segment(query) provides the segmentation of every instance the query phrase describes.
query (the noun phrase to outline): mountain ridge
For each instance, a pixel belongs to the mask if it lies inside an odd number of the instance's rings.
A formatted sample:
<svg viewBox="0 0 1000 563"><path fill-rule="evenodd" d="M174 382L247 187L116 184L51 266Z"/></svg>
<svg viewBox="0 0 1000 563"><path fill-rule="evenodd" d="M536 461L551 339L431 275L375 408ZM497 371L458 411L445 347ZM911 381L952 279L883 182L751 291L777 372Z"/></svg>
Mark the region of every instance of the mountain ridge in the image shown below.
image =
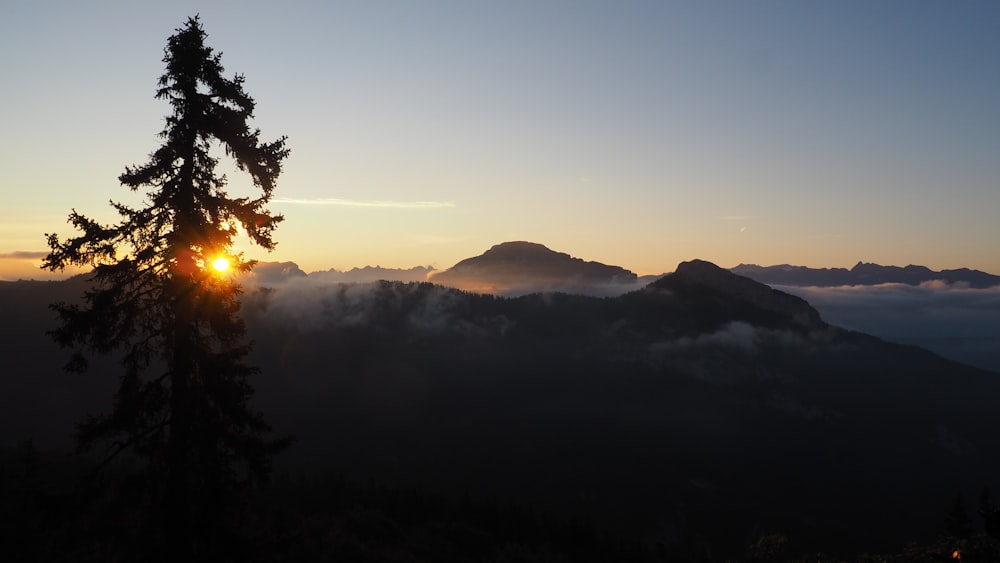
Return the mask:
<svg viewBox="0 0 1000 563"><path fill-rule="evenodd" d="M539 291L577 292L588 295L609 296L637 289L665 275L638 276L624 267L576 258L566 253L552 250L542 244L525 241L510 241L494 245L482 254L461 260L451 267L443 270L419 266L407 269L372 266L357 267L344 271L333 269L316 271L306 274L293 262L260 262L255 269L257 282L276 283L302 277L325 280L334 283L361 283L381 280L412 282L428 281L471 291L512 296ZM841 267L815 268L786 264L766 266L743 263L727 269L736 274L770 285L829 287L896 283L912 285L936 281L982 289L1000 285L1000 276L969 268L947 269L936 271L922 265L892 266L860 261L850 269Z"/></svg>
<svg viewBox="0 0 1000 563"><path fill-rule="evenodd" d="M920 265L896 266L887 266L859 261L852 269L840 268L813 268L786 264L769 266L761 266L754 264L741 264L729 270L735 273L771 285L785 285L827 287L861 285L877 285L891 283L914 285L935 281L941 281L951 284L965 284L972 288L983 289L1000 285L1000 276L969 268L949 269L938 271Z"/></svg>
<svg viewBox="0 0 1000 563"><path fill-rule="evenodd" d="M313 279L317 278L336 283L366 283L384 280L389 281L418 282L427 281L429 275L437 270L429 266L418 266L406 269L402 268L384 268L379 265L373 266L367 265L363 267L354 267L348 270L341 271L333 269L310 272L308 276Z"/></svg>
<svg viewBox="0 0 1000 563"><path fill-rule="evenodd" d="M802 298L783 292L703 260L693 260L680 263L675 271L652 283L649 287L666 289L683 292L688 295L700 288L707 288L717 293L726 303L727 307L749 306L790 319L793 324L805 327L818 327L824 324L818 311Z"/></svg>

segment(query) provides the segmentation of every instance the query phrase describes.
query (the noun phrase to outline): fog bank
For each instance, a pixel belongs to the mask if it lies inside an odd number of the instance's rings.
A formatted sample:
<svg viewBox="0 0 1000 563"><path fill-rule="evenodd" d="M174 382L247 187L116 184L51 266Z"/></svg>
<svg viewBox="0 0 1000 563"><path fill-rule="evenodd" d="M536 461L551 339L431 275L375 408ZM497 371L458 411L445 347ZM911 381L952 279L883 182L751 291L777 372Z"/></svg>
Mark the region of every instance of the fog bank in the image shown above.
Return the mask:
<svg viewBox="0 0 1000 563"><path fill-rule="evenodd" d="M887 340L924 347L945 357L990 370L1000 371L1000 287L977 289L940 282L928 282L917 286L898 284L886 284L873 286L811 287L773 286L778 289L805 299L820 312L825 321L834 325L871 334Z"/></svg>

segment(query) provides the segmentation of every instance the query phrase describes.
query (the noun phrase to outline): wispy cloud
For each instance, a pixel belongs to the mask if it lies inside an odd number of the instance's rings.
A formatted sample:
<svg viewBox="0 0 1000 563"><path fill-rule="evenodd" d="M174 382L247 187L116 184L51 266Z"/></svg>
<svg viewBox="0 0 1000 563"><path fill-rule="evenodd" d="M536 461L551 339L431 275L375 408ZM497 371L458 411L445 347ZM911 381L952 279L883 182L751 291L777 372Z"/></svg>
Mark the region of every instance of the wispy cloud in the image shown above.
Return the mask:
<svg viewBox="0 0 1000 563"><path fill-rule="evenodd" d="M14 252L0 253L0 259L27 260L36 260L43 259L50 253L46 251L12 251Z"/></svg>
<svg viewBox="0 0 1000 563"><path fill-rule="evenodd" d="M366 200L331 198L279 198L274 199L274 203L281 203L306 205L352 207L387 208L418 209L446 208L457 207L453 202L425 201L403 201L381 200Z"/></svg>

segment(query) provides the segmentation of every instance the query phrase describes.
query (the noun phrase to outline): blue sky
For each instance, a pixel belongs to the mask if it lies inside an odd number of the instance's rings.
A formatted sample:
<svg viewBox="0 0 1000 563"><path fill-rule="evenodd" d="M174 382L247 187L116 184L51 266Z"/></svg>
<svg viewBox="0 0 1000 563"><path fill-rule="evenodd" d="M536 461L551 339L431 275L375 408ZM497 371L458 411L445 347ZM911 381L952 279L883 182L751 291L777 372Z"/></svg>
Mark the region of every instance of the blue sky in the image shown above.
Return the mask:
<svg viewBox="0 0 1000 563"><path fill-rule="evenodd" d="M112 220L107 201L132 197L115 181L125 166L142 162L156 147L167 105L152 98L167 37L191 15L200 13L211 46L222 53L227 72L246 74L246 89L258 100L255 123L266 140L287 134L292 152L271 209L285 214L275 253L247 252L262 259L297 261L306 271L378 264L388 267L428 265L444 268L506 240L530 240L590 260L618 264L642 274L670 271L682 260L701 257L727 267L743 262L848 267L859 261L938 268L971 267L1000 273L1000 64L1000 4L992 2L284 2L36 2L10 2L0 23L0 124L0 170L4 170L0 212L0 278L23 277L35 253L46 251L43 232L72 234L64 220L71 208ZM236 171L231 172L233 193L248 189Z"/></svg>

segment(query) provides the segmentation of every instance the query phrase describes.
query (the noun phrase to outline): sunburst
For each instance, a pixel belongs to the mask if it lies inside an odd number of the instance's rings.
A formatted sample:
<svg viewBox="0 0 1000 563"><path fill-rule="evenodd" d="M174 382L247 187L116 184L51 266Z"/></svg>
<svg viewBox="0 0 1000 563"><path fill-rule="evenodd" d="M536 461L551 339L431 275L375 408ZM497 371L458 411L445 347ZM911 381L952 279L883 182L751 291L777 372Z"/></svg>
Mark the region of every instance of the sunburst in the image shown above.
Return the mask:
<svg viewBox="0 0 1000 563"><path fill-rule="evenodd" d="M230 266L230 262L228 258L224 257L219 257L212 261L211 265L218 273L223 273L229 270Z"/></svg>

